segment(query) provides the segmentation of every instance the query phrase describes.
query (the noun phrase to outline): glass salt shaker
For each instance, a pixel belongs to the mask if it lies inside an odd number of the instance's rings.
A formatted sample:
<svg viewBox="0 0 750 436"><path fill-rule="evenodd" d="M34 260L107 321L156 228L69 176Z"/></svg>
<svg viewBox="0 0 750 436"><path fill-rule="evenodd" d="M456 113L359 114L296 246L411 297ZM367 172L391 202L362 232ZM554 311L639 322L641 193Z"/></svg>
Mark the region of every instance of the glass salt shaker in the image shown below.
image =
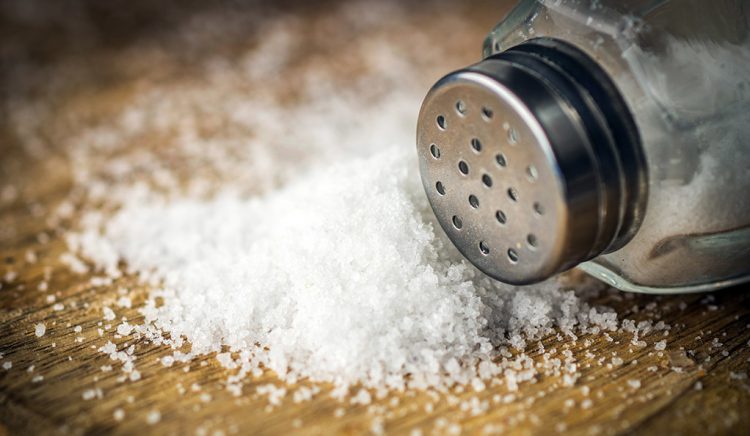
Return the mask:
<svg viewBox="0 0 750 436"><path fill-rule="evenodd" d="M481 62L445 76L432 87L425 99L419 116L417 143L423 184L440 226L465 257L489 276L513 284L535 283L575 266L621 290L654 293L673 293L711 290L750 280L750 3L744 0L709 2L702 0L665 1L643 0L523 0L486 37Z"/></svg>

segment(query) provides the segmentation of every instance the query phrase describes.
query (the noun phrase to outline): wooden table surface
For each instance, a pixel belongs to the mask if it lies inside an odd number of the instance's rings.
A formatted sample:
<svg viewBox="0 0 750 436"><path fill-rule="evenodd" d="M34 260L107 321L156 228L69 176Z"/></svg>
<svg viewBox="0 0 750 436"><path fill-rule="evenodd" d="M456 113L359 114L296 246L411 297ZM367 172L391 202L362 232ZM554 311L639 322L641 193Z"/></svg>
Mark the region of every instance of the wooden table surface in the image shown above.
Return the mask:
<svg viewBox="0 0 750 436"><path fill-rule="evenodd" d="M103 306L112 306L126 288L134 307L117 309L117 314L137 323L143 319L136 309L149 290L129 275L105 285L92 284L90 275L73 274L59 259L65 251L64 228L72 223L50 223L49 214L74 188L69 160L52 137L44 153L34 155L11 130L6 116L0 130L0 354L0 431L12 434L72 433L243 434L313 433L320 434L370 432L382 427L388 433L407 433L417 428L427 433L476 432L503 432L545 434L565 431L577 434L650 433L656 434L687 433L749 434L750 426L750 291L730 289L711 294L659 297L605 291L588 302L615 308L621 318L662 320L673 328L667 337L658 332L647 335L645 348L631 344L632 334L591 335L564 344L552 337L542 341L549 347L572 351L580 363L581 376L574 386L564 386L560 377L540 376L511 393L505 386L490 386L480 393L469 389L436 398L424 393L395 394L366 406L343 403L329 397L327 385L310 401L295 403L291 394L297 386L287 386L288 394L279 407L270 407L266 396L256 394L257 385L285 386L271 374L246 380L242 396L234 397L223 385L229 373L212 356L166 368L157 360L171 351L142 341L114 337L111 329L100 336ZM5 39L10 35L26 50L23 55L45 69L72 58L85 59L95 71L137 38L129 30L155 11L137 2L128 16L82 1L84 10L104 20L95 43L74 45L82 36L45 22L41 29L6 15L0 19ZM473 9L406 7L404 22L440 37L440 14L461 15L477 23L476 30L454 38L443 72L476 58L482 36L504 11L483 3ZM118 76L105 68L57 96L60 113L84 106L93 111L123 104L134 91L133 83L152 73L137 69ZM126 341L135 345L140 380L121 381L122 373L98 348L111 340L123 347ZM284 4L287 12L314 21L321 11ZM20 79L6 75L2 84L4 103ZM147 34L170 20L147 22L133 33ZM486 401L489 409L474 415L471 405ZM664 337L668 347L660 353L653 344ZM44 336L35 336L35 324L46 324ZM161 415L157 424L148 423L155 410ZM168 15L176 20L191 16L189 12ZM6 62L20 51L4 50ZM623 364L611 365L612 356L622 357ZM4 104L3 115L8 115L14 107ZM23 83L33 88L34 77ZM538 353L530 349L529 356L538 359ZM160 75L176 74L177 67ZM120 408L125 418L115 419Z"/></svg>

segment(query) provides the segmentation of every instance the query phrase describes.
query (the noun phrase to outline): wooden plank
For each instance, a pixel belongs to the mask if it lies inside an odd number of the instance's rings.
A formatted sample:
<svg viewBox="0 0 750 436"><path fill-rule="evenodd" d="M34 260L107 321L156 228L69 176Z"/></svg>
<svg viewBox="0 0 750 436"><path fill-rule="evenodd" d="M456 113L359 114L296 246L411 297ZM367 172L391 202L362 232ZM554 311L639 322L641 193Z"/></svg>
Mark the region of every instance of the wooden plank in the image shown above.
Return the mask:
<svg viewBox="0 0 750 436"><path fill-rule="evenodd" d="M103 305L115 301L119 286L131 288L136 306L148 291L127 278L109 286L94 288L87 284L87 278L70 274L54 258L64 250L60 240L41 246L37 242L2 251L5 270L17 271L20 275L0 292L0 346L5 360L14 362L12 369L0 372L0 390L3 394L0 419L11 432L30 430L45 432L59 430L130 433L146 429L179 433L200 428L271 434L301 430L316 433L367 431L373 418L364 407L341 404L323 394L308 402L295 405L287 395L282 406L267 411L267 400L254 394L255 386L271 382L280 385L270 374L249 382L242 397L234 398L222 385L228 373L210 358L166 369L156 360L170 351L135 340L141 381L120 383L121 371L102 372L101 367L112 363L107 356L95 351L111 339L111 329L101 338L96 333ZM738 288L716 294L717 310L709 310L699 296L677 297L636 296L609 303L624 313L633 306L644 307L653 301L671 309L662 314L665 322L680 327L668 337L669 347L660 358L651 346L641 349L630 346L630 335L612 335L616 342L607 342L601 337L588 337L595 344L588 348L598 357L616 353L625 359L624 365L610 369L585 356L584 346L570 347L582 364L581 378L575 387L563 387L559 377L543 377L513 393L499 385L480 393L468 392L456 394L459 405L442 398L428 414L424 408L431 399L424 394L392 396L375 403L388 409L385 429L398 433L416 428L433 429L443 420L459 423L464 431L479 431L491 426L522 433L551 432L564 428L575 433L643 431L694 432L698 429L721 432L745 429L750 425L750 388L746 379L732 379L747 373L750 341L748 294ZM57 312L37 288L45 266L53 265L50 286L67 309ZM475 399L491 403L490 411L475 417L461 409L460 401ZM28 248L42 252L39 262L29 266L21 259ZM146 427L148 412L159 409L162 418L158 426ZM135 309L118 310L118 315L137 323L142 319ZM101 388L102 399L83 400L84 390ZM44 322L48 329L42 338L35 337L34 324ZM123 408L126 418L118 424L113 417L116 408ZM496 404L492 397L514 395L512 402ZM635 389L628 386L627 380L639 380L642 387ZM42 373L45 380L33 384L32 377ZM692 358L680 352L679 346L696 354ZM334 417L337 408L346 409L344 417ZM721 348L710 345L714 337L724 344ZM588 397L593 403L588 409L581 406ZM681 373L670 369L678 364L685 368ZM201 386L200 392L191 390L193 382ZM546 344L550 347L560 344L552 338ZM689 304L683 311L678 308L680 301ZM694 389L698 380L704 385L702 390ZM72 330L78 325L83 329L79 335ZM180 396L178 386L188 391ZM591 390L588 396L582 394L584 388Z"/></svg>

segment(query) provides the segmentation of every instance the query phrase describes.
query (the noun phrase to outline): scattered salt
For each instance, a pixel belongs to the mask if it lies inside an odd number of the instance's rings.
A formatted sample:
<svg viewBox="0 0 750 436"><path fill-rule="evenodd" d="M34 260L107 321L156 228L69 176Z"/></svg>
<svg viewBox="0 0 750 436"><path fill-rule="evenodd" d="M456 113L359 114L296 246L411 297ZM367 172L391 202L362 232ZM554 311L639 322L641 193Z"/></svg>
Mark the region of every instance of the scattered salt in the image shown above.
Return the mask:
<svg viewBox="0 0 750 436"><path fill-rule="evenodd" d="M103 318L105 321L109 321L113 320L117 317L116 316L113 310L106 306L104 307L103 308Z"/></svg>
<svg viewBox="0 0 750 436"><path fill-rule="evenodd" d="M146 420L149 425L154 425L158 423L161 419L161 413L157 410L153 410L148 413Z"/></svg>
<svg viewBox="0 0 750 436"><path fill-rule="evenodd" d="M5 370L10 370L12 367L12 361L5 361L4 363L3 361L2 368Z"/></svg>
<svg viewBox="0 0 750 436"><path fill-rule="evenodd" d="M127 322L124 322L117 326L116 332L121 335L125 336L130 334L134 327Z"/></svg>
<svg viewBox="0 0 750 436"><path fill-rule="evenodd" d="M43 337L46 331L46 325L43 323L39 323L35 325L35 335L38 337Z"/></svg>
<svg viewBox="0 0 750 436"><path fill-rule="evenodd" d="M132 307L132 302L130 298L123 296L117 300L117 303L118 307L123 308L128 308L128 309Z"/></svg>
<svg viewBox="0 0 750 436"><path fill-rule="evenodd" d="M256 391L260 394L267 395L269 404L273 406L277 406L281 404L283 398L286 394L286 388L278 388L272 384L265 384L257 387Z"/></svg>
<svg viewBox="0 0 750 436"><path fill-rule="evenodd" d="M91 400L95 398L99 399L103 398L103 391L99 388L95 388L91 389L88 389L82 392L82 398L85 400Z"/></svg>
<svg viewBox="0 0 750 436"><path fill-rule="evenodd" d="M364 389L361 389L357 394L353 396L351 400L352 404L358 404L365 405L370 404L371 400L371 397L368 391Z"/></svg>

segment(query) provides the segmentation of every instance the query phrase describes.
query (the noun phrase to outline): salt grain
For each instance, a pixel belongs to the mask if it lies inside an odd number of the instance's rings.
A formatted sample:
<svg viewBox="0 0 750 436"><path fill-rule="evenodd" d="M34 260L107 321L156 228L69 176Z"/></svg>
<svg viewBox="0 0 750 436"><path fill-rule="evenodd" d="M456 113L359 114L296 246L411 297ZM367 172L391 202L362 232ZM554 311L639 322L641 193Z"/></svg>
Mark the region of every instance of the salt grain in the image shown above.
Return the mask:
<svg viewBox="0 0 750 436"><path fill-rule="evenodd" d="M146 418L146 422L150 425L154 425L158 423L161 419L161 414L158 410L154 410L149 412Z"/></svg>
<svg viewBox="0 0 750 436"><path fill-rule="evenodd" d="M104 307L103 308L103 318L105 321L109 321L113 320L117 317L116 316L113 310L106 306Z"/></svg>
<svg viewBox="0 0 750 436"><path fill-rule="evenodd" d="M43 337L46 331L46 327L44 323L39 323L35 325L35 335L38 337Z"/></svg>
<svg viewBox="0 0 750 436"><path fill-rule="evenodd" d="M638 389L641 387L641 383L640 380L635 379L631 379L627 381L628 386L629 386L633 389Z"/></svg>
<svg viewBox="0 0 750 436"><path fill-rule="evenodd" d="M118 307L123 308L128 308L128 309L132 307L132 302L130 298L123 296L118 299L117 302Z"/></svg>

